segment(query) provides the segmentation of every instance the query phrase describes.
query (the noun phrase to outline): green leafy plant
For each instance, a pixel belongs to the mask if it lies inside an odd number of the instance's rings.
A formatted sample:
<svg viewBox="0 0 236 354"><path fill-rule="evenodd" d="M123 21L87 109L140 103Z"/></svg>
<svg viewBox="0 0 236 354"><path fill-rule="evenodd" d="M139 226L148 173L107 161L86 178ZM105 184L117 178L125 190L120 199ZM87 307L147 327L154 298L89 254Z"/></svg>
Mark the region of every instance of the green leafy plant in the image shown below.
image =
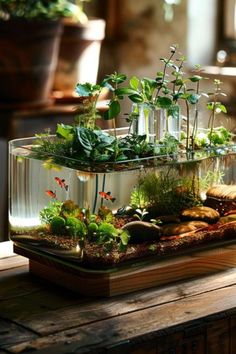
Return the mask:
<svg viewBox="0 0 236 354"><path fill-rule="evenodd" d="M201 201L199 193L199 181L194 174L190 177L180 178L174 168L165 170L158 173L150 173L140 178L137 186L131 194L131 207L135 209L139 208L146 209L149 213L151 218L153 211L155 215L178 214L182 209L201 204Z"/></svg>
<svg viewBox="0 0 236 354"><path fill-rule="evenodd" d="M57 124L56 138L52 139L49 135L38 136L37 145L32 150L36 157L49 159L53 155L54 163L65 164L69 167L78 167L79 163L83 164L96 163L117 162L155 156L165 156L168 160L171 154L174 158L179 151L184 150L193 153L195 148L214 146L218 144L228 143L232 140L232 136L221 129L214 130L215 115L221 112L226 113L226 108L218 99L218 95L225 95L221 92L219 80L215 80L215 89L213 93L205 93L201 91L200 84L203 79L201 65L196 65L190 76L186 76L183 70L187 58L177 52L178 46L174 45L170 47L170 55L166 58L159 58L163 65L163 71L158 71L154 79L146 78L140 79L135 76L131 77L128 86L123 86L127 78L126 75L115 72L105 77L100 84L95 85L88 83L77 85L76 90L79 95L80 104L78 106L74 125ZM121 106L120 102L126 95L136 107L128 117L130 128L136 118L138 119L140 105L144 105L145 129L149 122L148 109L163 109L167 112L166 127L163 137L149 141L149 132L143 131L141 135L134 131L131 135L131 129L126 137L118 137L116 133L115 118L121 113ZM96 127L96 120L99 116L96 106L99 95L104 87L111 92L111 99L103 118L113 120L114 134L102 131ZM209 133L201 137L198 131L198 112L199 100L204 96L214 98L206 104L211 113L209 120ZM179 120L181 102L185 102L186 112L186 132L183 132L181 142L169 132L168 122L169 118ZM191 129L190 119L192 111L194 111L193 124ZM62 156L69 157L66 161Z"/></svg>
<svg viewBox="0 0 236 354"><path fill-rule="evenodd" d="M168 133L166 133L163 139L160 140L159 145L155 146L155 149L158 154L163 155L173 155L177 153L179 149L179 145L180 143L175 137Z"/></svg>
<svg viewBox="0 0 236 354"><path fill-rule="evenodd" d="M51 1L45 0L0 0L0 18L7 20L12 18L16 18L21 19L19 18L32 19L55 19L66 16L72 16L69 7L69 1L65 0L49 0Z"/></svg>
<svg viewBox="0 0 236 354"><path fill-rule="evenodd" d="M206 129L202 131L198 131L195 138L194 143L195 147L197 148L201 148L214 147L231 145L234 134L232 134L229 130L222 126L218 126L220 127L210 128Z"/></svg>
<svg viewBox="0 0 236 354"><path fill-rule="evenodd" d="M220 87L222 83L220 80L216 79L214 81L214 92L212 93L207 94L213 98L214 99L210 102L208 102L207 107L211 112L208 123L208 127L210 130L209 138L210 142L210 146L212 142L214 125L216 115L222 112L225 113L227 113L226 107L219 101L218 102L218 97L220 96L224 96L226 95L222 92L221 91L221 87Z"/></svg>
<svg viewBox="0 0 236 354"><path fill-rule="evenodd" d="M129 81L129 86L127 87L118 88L116 91L117 96L122 99L124 95L128 96L130 100L134 103L139 104L144 104L150 107L170 108L172 104L172 97L167 96L171 92L166 85L170 82L167 78L167 68L171 67L172 69L174 64L172 59L176 53L177 47L176 45L171 46L171 47L171 53L169 58L163 58L159 59L164 63L163 71L158 71L154 79L149 78L145 78L140 79L135 76L131 77ZM163 96L159 95L162 93L165 95Z"/></svg>
<svg viewBox="0 0 236 354"><path fill-rule="evenodd" d="M63 202L55 201L50 203L40 211L40 218L42 222L47 228L47 232L55 235L75 237L79 240L80 247L84 247L85 242L95 243L102 246L106 253L112 251L114 247L118 247L119 251L124 251L129 241L129 235L126 231L114 226L115 220L114 215L110 209L104 206L99 209L97 214L91 214L89 209L81 208L71 200L66 200Z"/></svg>
<svg viewBox="0 0 236 354"><path fill-rule="evenodd" d="M77 106L76 111L77 113L75 117L75 121L78 126L87 128L91 129L95 129L96 125L96 120L101 117L100 116L96 107L99 96L101 92L102 88L100 85L95 85L88 83L84 83L86 84L77 84L75 91L79 94L81 103Z"/></svg>
<svg viewBox="0 0 236 354"><path fill-rule="evenodd" d="M58 217L61 211L62 205L63 203L59 201L52 201L54 202L50 202L49 205L44 208L40 211L40 219L43 224L50 224L52 220L54 217Z"/></svg>
<svg viewBox="0 0 236 354"><path fill-rule="evenodd" d="M70 216L72 217L67 217L65 221L65 226L67 230L67 232L70 236L79 237L82 239L83 239L87 232L85 224L80 219Z"/></svg>
<svg viewBox="0 0 236 354"><path fill-rule="evenodd" d="M103 248L106 252L110 252L113 248L115 244L118 244L119 249L121 252L124 251L128 243L130 237L129 236L127 232L123 230L115 228L112 224L105 222L101 222L98 228L97 232L95 232L94 237L96 243L103 246Z"/></svg>
<svg viewBox="0 0 236 354"><path fill-rule="evenodd" d="M114 129L114 134L116 137L116 128L115 119L119 114L121 110L119 99L123 97L117 93L119 89L118 90L119 85L123 83L126 79L126 75L122 74L119 74L115 72L113 74L107 75L104 79L101 84L102 87L106 87L107 88L111 91L112 95L111 99L108 106L108 110L104 113L104 116L105 120L112 120Z"/></svg>

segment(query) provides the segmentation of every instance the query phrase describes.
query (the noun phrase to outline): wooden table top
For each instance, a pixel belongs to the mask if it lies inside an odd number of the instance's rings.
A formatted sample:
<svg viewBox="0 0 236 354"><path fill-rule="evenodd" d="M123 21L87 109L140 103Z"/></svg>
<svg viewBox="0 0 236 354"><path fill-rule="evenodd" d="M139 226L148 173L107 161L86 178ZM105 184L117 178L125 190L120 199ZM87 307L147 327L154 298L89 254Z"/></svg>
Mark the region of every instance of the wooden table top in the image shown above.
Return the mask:
<svg viewBox="0 0 236 354"><path fill-rule="evenodd" d="M176 331L184 326L195 325L200 321L208 321L212 318L222 318L230 314L234 316L236 312L236 269L232 269L212 275L147 290L110 298L89 298L70 292L32 276L28 271L28 259L13 254L10 242L0 243L0 353L16 353L33 352L49 354L84 353L127 353L122 349L135 342L138 346L145 340L147 344L154 339ZM156 353L153 349L142 351L136 350L131 353Z"/></svg>

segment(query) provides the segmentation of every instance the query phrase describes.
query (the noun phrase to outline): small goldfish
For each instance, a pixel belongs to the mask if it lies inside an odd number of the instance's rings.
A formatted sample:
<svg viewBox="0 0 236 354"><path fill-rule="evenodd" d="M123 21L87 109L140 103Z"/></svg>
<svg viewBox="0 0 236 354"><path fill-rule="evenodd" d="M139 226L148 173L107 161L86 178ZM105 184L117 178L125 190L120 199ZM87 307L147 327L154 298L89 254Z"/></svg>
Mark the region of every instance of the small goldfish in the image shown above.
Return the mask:
<svg viewBox="0 0 236 354"><path fill-rule="evenodd" d="M64 187L66 191L68 190L68 186L65 182L65 179L61 179L58 177L56 177L54 178L57 184L62 188Z"/></svg>
<svg viewBox="0 0 236 354"><path fill-rule="evenodd" d="M46 192L45 193L50 197L54 199L56 199L56 193L51 190L46 190Z"/></svg>
<svg viewBox="0 0 236 354"><path fill-rule="evenodd" d="M112 197L111 192L107 192L101 191L100 193L99 191L99 196L100 194L101 198L112 201L113 203L116 199L117 198Z"/></svg>

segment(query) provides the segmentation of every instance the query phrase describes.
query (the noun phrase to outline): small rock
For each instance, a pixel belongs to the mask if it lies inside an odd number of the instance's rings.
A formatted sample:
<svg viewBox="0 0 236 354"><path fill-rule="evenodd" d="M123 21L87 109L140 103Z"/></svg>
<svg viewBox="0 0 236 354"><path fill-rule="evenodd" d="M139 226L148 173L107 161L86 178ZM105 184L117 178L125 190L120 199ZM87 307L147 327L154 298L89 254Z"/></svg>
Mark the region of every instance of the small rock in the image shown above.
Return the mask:
<svg viewBox="0 0 236 354"><path fill-rule="evenodd" d="M214 209L209 207L203 206L198 206L183 210L180 215L182 220L199 220L204 221L208 223L215 223L219 220L220 216L220 214Z"/></svg>
<svg viewBox="0 0 236 354"><path fill-rule="evenodd" d="M200 221L189 221L191 222L186 222L171 224L164 225L162 228L162 232L164 236L168 236L181 235L181 234L191 232L201 228L209 226L208 223Z"/></svg>
<svg viewBox="0 0 236 354"><path fill-rule="evenodd" d="M161 232L161 228L158 226L148 222L140 221L132 221L123 226L122 229L128 231L129 235L130 235L130 239L129 243L137 244L152 241L158 240L160 237Z"/></svg>

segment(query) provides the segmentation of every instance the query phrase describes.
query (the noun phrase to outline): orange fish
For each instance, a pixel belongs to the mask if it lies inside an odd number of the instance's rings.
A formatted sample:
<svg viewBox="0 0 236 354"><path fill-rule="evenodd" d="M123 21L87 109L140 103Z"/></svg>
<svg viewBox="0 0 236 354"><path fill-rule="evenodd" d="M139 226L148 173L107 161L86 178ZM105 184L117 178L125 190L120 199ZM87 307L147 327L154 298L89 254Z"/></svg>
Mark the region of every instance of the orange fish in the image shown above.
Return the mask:
<svg viewBox="0 0 236 354"><path fill-rule="evenodd" d="M46 190L46 194L51 197L51 198L56 199L56 193L51 190Z"/></svg>
<svg viewBox="0 0 236 354"><path fill-rule="evenodd" d="M99 191L99 196L100 194L101 198L112 201L113 202L117 199L113 197L112 198L111 192L105 192L101 191L100 193Z"/></svg>
<svg viewBox="0 0 236 354"><path fill-rule="evenodd" d="M54 178L57 184L62 188L64 187L66 191L68 190L68 186L65 182L65 179L61 179L58 177L56 177Z"/></svg>

